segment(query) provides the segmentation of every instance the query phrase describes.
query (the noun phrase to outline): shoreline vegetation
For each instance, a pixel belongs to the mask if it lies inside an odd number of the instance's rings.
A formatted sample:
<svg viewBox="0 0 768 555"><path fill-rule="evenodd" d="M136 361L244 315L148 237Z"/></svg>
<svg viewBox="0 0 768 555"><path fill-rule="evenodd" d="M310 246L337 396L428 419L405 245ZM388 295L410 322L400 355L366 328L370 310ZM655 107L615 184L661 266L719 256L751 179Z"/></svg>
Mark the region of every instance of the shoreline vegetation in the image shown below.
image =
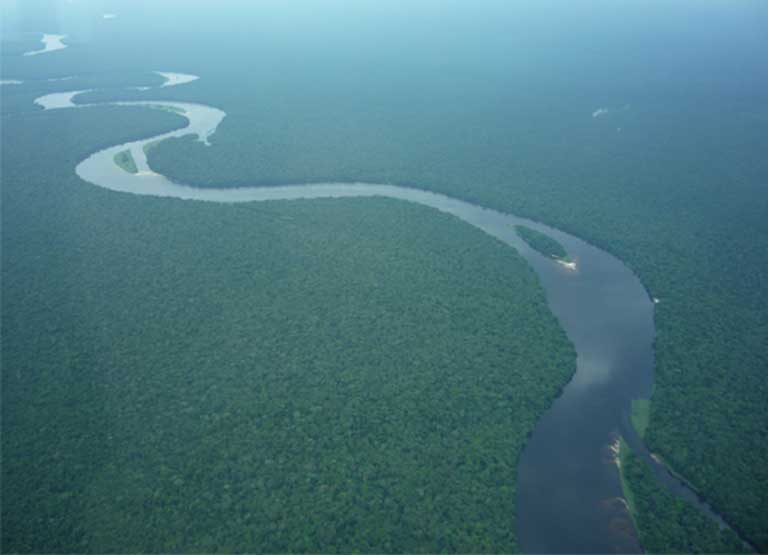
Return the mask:
<svg viewBox="0 0 768 555"><path fill-rule="evenodd" d="M139 173L135 161L130 151L131 150L125 150L118 153L114 156L114 161L116 165L128 173L135 174Z"/></svg>
<svg viewBox="0 0 768 555"><path fill-rule="evenodd" d="M630 450L629 446L626 442L623 437L619 436L617 443L614 448L615 460L619 473L621 487L626 504L636 532L639 539L639 529L637 517L637 507L632 489L629 484L625 475L625 468L627 455Z"/></svg>

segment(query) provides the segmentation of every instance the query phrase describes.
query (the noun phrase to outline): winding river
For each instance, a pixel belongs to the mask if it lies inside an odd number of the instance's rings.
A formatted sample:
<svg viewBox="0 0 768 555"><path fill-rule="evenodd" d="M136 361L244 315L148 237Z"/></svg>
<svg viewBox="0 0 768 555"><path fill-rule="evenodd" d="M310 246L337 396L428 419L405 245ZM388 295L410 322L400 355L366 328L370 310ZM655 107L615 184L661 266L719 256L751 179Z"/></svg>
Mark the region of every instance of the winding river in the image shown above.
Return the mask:
<svg viewBox="0 0 768 555"><path fill-rule="evenodd" d="M577 350L577 372L535 428L520 460L516 524L521 547L528 553L576 553L637 552L641 550L622 495L618 471L611 447L620 433L654 468L661 483L698 504L701 509L710 512L687 488L654 462L628 423L630 400L649 397L653 379L654 304L639 280L621 261L573 236L550 227L433 192L387 184L359 183L322 183L228 189L204 189L177 184L150 169L143 149L147 144L167 138L193 134L206 143L226 114L215 108L199 104L164 101L110 102L114 105L137 105L177 111L189 120L187 126L179 130L115 146L96 152L76 166L77 175L91 184L120 193L224 203L301 199L381 196L420 204L452 215L498 239L517 250L535 270L545 290L550 307ZM516 224L523 224L557 239L566 249L577 268L568 268L532 250L515 232ZM84 107L73 103L79 91L47 95L35 101L46 109ZM115 154L130 149L139 170L136 174L127 173L113 162ZM188 82L197 77L163 72L167 87Z"/></svg>

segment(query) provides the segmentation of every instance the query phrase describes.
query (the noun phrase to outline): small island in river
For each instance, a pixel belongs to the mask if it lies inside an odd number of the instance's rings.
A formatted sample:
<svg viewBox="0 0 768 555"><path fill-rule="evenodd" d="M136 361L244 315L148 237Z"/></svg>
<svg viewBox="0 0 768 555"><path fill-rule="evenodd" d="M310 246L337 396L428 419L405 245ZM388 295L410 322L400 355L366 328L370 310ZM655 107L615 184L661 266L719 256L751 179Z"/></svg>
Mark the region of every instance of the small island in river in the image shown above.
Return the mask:
<svg viewBox="0 0 768 555"><path fill-rule="evenodd" d="M130 150L124 150L114 155L114 160L115 164L125 171L129 173L134 174L138 173L138 169Z"/></svg>
<svg viewBox="0 0 768 555"><path fill-rule="evenodd" d="M543 255L549 257L570 270L576 270L576 263L570 259L566 250L558 241L543 233L523 225L516 225L515 229L519 236L533 249Z"/></svg>

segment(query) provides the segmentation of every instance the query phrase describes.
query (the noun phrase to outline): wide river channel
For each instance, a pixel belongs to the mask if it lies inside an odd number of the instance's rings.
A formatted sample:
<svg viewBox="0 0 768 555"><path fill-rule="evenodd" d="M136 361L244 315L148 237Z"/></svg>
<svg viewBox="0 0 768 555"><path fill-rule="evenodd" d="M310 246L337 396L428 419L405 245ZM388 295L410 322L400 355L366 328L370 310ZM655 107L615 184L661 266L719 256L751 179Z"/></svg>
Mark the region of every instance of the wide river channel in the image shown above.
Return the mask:
<svg viewBox="0 0 768 555"><path fill-rule="evenodd" d="M180 112L190 123L182 129L101 150L77 165L76 172L86 182L121 193L225 203L302 199L381 196L421 204L454 216L511 246L534 268L547 295L549 305L578 353L576 373L533 432L520 461L516 521L517 533L522 550L529 553L628 553L641 551L623 497L612 447L620 433L653 467L658 479L667 487L712 514L694 494L651 459L643 444L627 423L631 399L648 398L653 380L654 303L637 277L621 261L571 235L542 224L427 191L385 184L357 183L327 183L227 189L202 189L174 183L149 169L143 147L153 141L193 134L205 143L226 115L220 110L204 105L165 101L116 102L111 104L140 105ZM532 250L515 232L516 224L523 224L553 237L564 246L577 268L567 267ZM77 91L44 96L36 101L47 109L72 108ZM115 154L130 149L140 172L128 173L114 163Z"/></svg>

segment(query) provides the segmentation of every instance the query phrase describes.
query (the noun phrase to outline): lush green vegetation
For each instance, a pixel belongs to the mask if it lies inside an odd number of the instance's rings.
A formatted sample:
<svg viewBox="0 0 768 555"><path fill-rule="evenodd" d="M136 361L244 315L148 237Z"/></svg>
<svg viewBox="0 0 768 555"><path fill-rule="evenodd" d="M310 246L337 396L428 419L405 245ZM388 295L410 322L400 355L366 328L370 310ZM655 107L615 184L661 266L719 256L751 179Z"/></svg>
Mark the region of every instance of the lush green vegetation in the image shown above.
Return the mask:
<svg viewBox="0 0 768 555"><path fill-rule="evenodd" d="M6 78L45 78L55 75L100 75L106 67L124 77L146 68L146 57L135 54L137 32L157 67L199 74L204 78L184 86L147 91L93 93L89 98L160 98L204 102L228 112L209 149L190 138L169 141L152 152L151 164L178 181L208 187L337 180L414 184L558 226L614 254L629 264L660 303L656 308L656 382L647 434L650 446L697 487L708 500L763 551L768 551L768 443L766 435L768 384L768 288L765 284L768 244L768 157L768 118L764 64L766 3L752 2L721 4L683 1L660 8L656 2L602 3L598 10L573 2L546 3L546 15L525 3L489 2L472 18L463 9L445 10L439 25L415 3L405 18L392 14L394 3L380 3L381 15L338 28L344 17L286 21L279 16L243 18L237 26L223 9L202 17L187 9L177 18L163 18L161 3L148 3L135 26L107 36L95 26L88 55L78 55L77 44L51 58L2 60ZM24 106L32 96L26 85L3 90L3 110ZM242 61L244 51L270 53ZM609 112L595 119L592 112L605 105ZM342 9L356 15L362 2ZM394 28L401 40L390 42ZM171 39L177 48L163 48Z"/></svg>
<svg viewBox="0 0 768 555"><path fill-rule="evenodd" d="M92 150L184 124L179 116L137 108L122 107L46 112L6 118L3 123L2 376L2 552L207 552L222 551L507 552L516 550L514 529L516 464L527 435L575 368L574 352L549 311L535 274L513 250L451 217L414 205L379 198L223 205L128 196L81 183L71 169Z"/></svg>
<svg viewBox="0 0 768 555"><path fill-rule="evenodd" d="M628 445L624 439L620 436L619 441L619 450L616 459L619 468L619 472L623 496L625 500L636 531L638 530L637 511L637 504L635 500L635 495L633 490L630 486L623 468L626 462L627 454L630 449Z"/></svg>
<svg viewBox="0 0 768 555"><path fill-rule="evenodd" d="M136 165L130 150L125 150L116 154L114 157L115 164L122 168L125 171L129 173L137 173L138 169Z"/></svg>
<svg viewBox="0 0 768 555"><path fill-rule="evenodd" d="M623 489L643 548L646 553L750 553L749 549L743 545L735 534L727 529L720 529L717 523L686 502L674 496L658 485L648 465L643 461L622 440L620 451L620 465Z"/></svg>
<svg viewBox="0 0 768 555"><path fill-rule="evenodd" d="M646 399L637 399L632 401L631 410L631 421L633 426L639 435L644 438L645 437L647 428L649 423L650 409L650 400Z"/></svg>
<svg viewBox="0 0 768 555"><path fill-rule="evenodd" d="M518 234L529 246L541 254L553 258L566 261L569 260L567 252L561 244L549 236L526 226L520 225L515 226Z"/></svg>

